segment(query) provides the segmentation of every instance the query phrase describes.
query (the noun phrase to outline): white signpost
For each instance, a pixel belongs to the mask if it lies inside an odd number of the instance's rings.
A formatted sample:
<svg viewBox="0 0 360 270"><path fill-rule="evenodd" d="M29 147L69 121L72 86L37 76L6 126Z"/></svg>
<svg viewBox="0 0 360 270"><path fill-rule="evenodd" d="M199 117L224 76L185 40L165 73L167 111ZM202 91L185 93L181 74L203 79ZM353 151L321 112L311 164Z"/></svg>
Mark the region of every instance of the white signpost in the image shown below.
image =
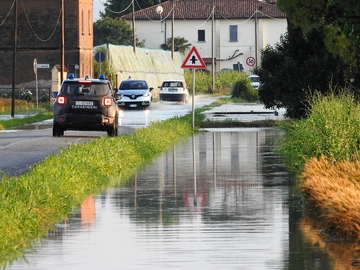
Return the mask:
<svg viewBox="0 0 360 270"><path fill-rule="evenodd" d="M40 68L49 68L49 64L38 64L36 59L34 59L33 66L34 71L36 78L35 82L36 86L36 105L38 109L38 86L37 69Z"/></svg>

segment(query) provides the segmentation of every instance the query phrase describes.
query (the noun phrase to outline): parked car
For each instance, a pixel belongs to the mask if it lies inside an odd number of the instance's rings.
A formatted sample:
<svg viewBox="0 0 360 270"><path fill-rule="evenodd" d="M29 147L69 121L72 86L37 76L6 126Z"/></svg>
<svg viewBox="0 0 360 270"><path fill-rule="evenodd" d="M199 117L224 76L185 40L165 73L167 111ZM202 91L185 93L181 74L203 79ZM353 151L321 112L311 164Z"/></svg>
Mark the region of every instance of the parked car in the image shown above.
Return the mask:
<svg viewBox="0 0 360 270"><path fill-rule="evenodd" d="M116 101L119 107L125 107L134 108L141 107L147 107L151 105L152 99L152 93L153 87L149 87L145 80L140 80L128 79L123 81L122 81L117 92L116 97Z"/></svg>
<svg viewBox="0 0 360 270"><path fill-rule="evenodd" d="M59 137L64 135L64 131L69 130L98 131L106 131L109 136L118 136L118 115L119 109L115 101L114 94L111 84L102 74L99 79L92 79L88 77L84 78L74 78L74 74L70 73L67 79L62 82L61 88L57 96L53 106L53 137Z"/></svg>
<svg viewBox="0 0 360 270"><path fill-rule="evenodd" d="M53 103L56 99L57 96L59 92L55 91L52 91L51 94L51 102Z"/></svg>
<svg viewBox="0 0 360 270"><path fill-rule="evenodd" d="M257 75L253 75L255 74L251 75L250 76L251 85L253 88L258 90L260 86L260 77Z"/></svg>
<svg viewBox="0 0 360 270"><path fill-rule="evenodd" d="M160 101L176 101L186 103L188 102L189 92L187 87L184 81L180 80L164 80L161 85L161 86L157 87L160 89L159 95Z"/></svg>

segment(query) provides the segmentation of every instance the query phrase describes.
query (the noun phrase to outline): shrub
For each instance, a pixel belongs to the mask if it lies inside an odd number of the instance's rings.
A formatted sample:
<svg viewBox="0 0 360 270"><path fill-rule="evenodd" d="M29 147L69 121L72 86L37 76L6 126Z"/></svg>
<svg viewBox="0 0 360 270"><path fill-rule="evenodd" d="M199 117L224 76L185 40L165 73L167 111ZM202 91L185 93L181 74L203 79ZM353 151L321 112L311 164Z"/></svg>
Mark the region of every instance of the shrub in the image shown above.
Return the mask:
<svg viewBox="0 0 360 270"><path fill-rule="evenodd" d="M257 90L252 87L250 83L250 80L246 77L242 76L236 83L232 91L231 92L231 97L234 98L241 98L247 101L253 102L254 101L258 100L259 98Z"/></svg>
<svg viewBox="0 0 360 270"><path fill-rule="evenodd" d="M196 94L229 94L234 87L237 81L241 80L245 80L247 77L246 73L241 72L235 71L220 72L215 75L215 89L212 89L212 73L200 71L195 71L195 88ZM192 81L193 77L192 75L192 71L185 71L184 73L185 81L191 92L192 90Z"/></svg>
<svg viewBox="0 0 360 270"><path fill-rule="evenodd" d="M287 130L287 134L280 143L280 152L288 157L288 161L290 168L297 170L302 169L306 161L312 158L319 158L323 156L332 162L345 161L352 161L358 159L360 147L360 134L359 130L360 122L360 106L355 101L354 96L345 90L341 90L336 93L336 89L329 94L325 96L317 92L308 99L309 105L308 118L289 124L284 123L282 126Z"/></svg>
<svg viewBox="0 0 360 270"><path fill-rule="evenodd" d="M33 100L33 93L32 95L31 91L26 91L28 92L21 92L20 97L21 100L24 100L28 102L32 102Z"/></svg>

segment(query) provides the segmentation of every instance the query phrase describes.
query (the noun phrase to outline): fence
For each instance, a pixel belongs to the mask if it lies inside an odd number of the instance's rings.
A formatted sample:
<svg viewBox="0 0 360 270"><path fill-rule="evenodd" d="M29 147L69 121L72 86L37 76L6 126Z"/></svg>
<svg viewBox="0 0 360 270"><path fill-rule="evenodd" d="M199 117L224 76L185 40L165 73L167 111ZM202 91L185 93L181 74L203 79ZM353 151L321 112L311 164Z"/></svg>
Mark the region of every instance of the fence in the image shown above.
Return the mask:
<svg viewBox="0 0 360 270"><path fill-rule="evenodd" d="M25 88L21 87L22 88L15 88L15 99L25 99L32 102L36 102L36 88L29 87ZM40 88L42 89L38 89L38 101L41 102L50 102L51 100L51 88ZM0 98L11 98L12 96L12 88L0 88Z"/></svg>

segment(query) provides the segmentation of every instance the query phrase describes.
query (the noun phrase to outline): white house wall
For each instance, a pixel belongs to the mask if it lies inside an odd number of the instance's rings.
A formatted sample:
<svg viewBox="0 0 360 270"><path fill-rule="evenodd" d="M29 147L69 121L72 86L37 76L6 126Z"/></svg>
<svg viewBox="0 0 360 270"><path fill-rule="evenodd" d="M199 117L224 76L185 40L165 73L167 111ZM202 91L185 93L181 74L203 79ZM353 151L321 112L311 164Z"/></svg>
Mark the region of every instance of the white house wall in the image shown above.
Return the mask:
<svg viewBox="0 0 360 270"><path fill-rule="evenodd" d="M256 57L255 48L255 19L245 20L215 20L214 24L215 26L214 34L215 44L216 72L224 68L232 69L234 64L241 63L245 72L250 74L255 66L247 66L246 61L247 57ZM174 36L184 37L193 46L195 46L202 58L212 58L212 20L207 22L196 20L185 21L176 20L174 26ZM157 22L152 22L145 20L137 20L135 25L137 38L141 40L145 39L145 48L159 49L161 44L165 43L166 39L171 38L171 20L165 21L162 26ZM287 30L287 23L286 19L258 18L258 65L260 65L260 51L268 45L274 46L280 39L281 35L285 34ZM238 25L238 42L229 42L229 25ZM198 30L205 30L205 42L198 42ZM234 59L228 60L233 54L243 53ZM208 68L211 69L211 64L207 64ZM188 52L181 57L184 59Z"/></svg>

